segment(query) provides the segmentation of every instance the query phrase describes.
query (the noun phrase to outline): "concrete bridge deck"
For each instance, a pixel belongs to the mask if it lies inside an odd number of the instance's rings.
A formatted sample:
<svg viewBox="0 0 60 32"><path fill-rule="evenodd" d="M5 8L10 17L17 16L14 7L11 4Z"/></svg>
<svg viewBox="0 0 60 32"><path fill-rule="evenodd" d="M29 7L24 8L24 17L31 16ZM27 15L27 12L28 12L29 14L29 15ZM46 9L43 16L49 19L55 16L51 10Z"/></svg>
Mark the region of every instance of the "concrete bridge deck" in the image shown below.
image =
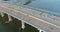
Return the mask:
<svg viewBox="0 0 60 32"><path fill-rule="evenodd" d="M33 9L33 7L29 6L31 4L26 5L28 6L24 5L20 5L10 4L2 2L0 2L0 11L8 14L20 20L23 20L27 23L39 29L45 30L47 32L60 32L60 16L59 18L60 13L59 15L57 11L57 13L55 12L56 13L51 12L51 13L46 12L42 12L42 10L40 9ZM53 13L53 14L52 15L52 13Z"/></svg>

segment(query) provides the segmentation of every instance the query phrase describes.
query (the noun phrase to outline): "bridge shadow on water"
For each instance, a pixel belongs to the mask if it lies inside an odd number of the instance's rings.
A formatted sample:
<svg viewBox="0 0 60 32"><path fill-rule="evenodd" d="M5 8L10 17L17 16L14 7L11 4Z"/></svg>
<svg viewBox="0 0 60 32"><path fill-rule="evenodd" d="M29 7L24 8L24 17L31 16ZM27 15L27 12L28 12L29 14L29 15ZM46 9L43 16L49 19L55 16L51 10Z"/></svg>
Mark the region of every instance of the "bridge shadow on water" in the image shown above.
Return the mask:
<svg viewBox="0 0 60 32"><path fill-rule="evenodd" d="M0 15L0 32L20 32L18 31L23 32L39 32L37 29L32 26L29 25L25 23L25 27L26 25L25 29L21 29L21 25L22 27L21 22L21 21L13 17L12 16L12 21L9 23L5 23L5 21L8 21L8 18L6 13L4 17L1 17ZM20 27L20 31L19 29Z"/></svg>

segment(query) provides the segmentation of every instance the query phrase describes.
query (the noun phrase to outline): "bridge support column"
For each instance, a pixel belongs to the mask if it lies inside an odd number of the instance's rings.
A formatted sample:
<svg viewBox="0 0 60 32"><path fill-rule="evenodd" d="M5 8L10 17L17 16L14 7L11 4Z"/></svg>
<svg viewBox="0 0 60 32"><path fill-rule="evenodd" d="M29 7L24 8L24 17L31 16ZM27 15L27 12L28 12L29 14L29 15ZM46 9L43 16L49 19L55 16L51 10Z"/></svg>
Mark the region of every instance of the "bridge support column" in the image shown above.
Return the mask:
<svg viewBox="0 0 60 32"><path fill-rule="evenodd" d="M0 15L3 17L4 17L4 13L0 11Z"/></svg>
<svg viewBox="0 0 60 32"><path fill-rule="evenodd" d="M10 15L8 15L8 21L4 22L7 23L8 23L12 21L12 19Z"/></svg>
<svg viewBox="0 0 60 32"><path fill-rule="evenodd" d="M22 27L20 28L24 29L25 28L25 24L23 20L22 23Z"/></svg>

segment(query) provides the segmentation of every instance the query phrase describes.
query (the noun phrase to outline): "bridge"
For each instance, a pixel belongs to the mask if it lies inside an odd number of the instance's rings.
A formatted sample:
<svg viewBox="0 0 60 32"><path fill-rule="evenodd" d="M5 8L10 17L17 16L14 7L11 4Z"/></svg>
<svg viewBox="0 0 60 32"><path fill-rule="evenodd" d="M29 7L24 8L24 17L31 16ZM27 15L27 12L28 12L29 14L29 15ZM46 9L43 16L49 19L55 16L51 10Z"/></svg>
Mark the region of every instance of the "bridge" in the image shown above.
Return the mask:
<svg viewBox="0 0 60 32"><path fill-rule="evenodd" d="M5 13L18 19L23 21L22 22L28 23L29 25L32 25L34 27L38 29L41 29L47 32L60 32L60 13L59 13L60 11L59 11L59 7L56 5L56 8L55 5L53 5L54 4L56 3L53 0L50 0L50 1L48 0L49 2L47 2L47 4L46 4L47 6L45 6L43 4L45 2L45 0L35 0L33 1L31 0L31 2L26 4L26 2L25 1L23 1L21 3L20 2L14 2L11 0L10 2L9 1L2 1L2 0L0 1L0 10L1 12ZM49 3L51 4L51 2L50 1L54 2L52 5L48 6L49 5ZM57 0L57 2L60 2ZM41 3L39 1L41 1ZM37 3L39 3L37 4ZM59 3L58 4L59 5ZM47 0L46 1L47 1ZM12 1L12 2L11 1ZM42 2L43 2L43 3ZM42 4L41 3L42 3ZM38 4L39 4L39 5ZM41 5L40 5L41 4ZM41 7L41 8L40 8ZM57 9L58 8L58 9ZM55 11L56 10L56 11Z"/></svg>

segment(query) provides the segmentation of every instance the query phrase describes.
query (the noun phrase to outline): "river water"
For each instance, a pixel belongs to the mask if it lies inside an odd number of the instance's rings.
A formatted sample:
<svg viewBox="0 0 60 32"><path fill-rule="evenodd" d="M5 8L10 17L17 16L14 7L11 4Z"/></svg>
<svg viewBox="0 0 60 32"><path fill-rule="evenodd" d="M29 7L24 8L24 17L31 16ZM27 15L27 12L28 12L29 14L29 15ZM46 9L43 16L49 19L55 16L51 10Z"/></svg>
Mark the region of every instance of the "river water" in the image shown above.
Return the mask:
<svg viewBox="0 0 60 32"><path fill-rule="evenodd" d="M52 14L59 16L60 16L60 0L36 0L32 1L30 4L26 5L32 7L35 9L36 8L40 11L46 12Z"/></svg>

